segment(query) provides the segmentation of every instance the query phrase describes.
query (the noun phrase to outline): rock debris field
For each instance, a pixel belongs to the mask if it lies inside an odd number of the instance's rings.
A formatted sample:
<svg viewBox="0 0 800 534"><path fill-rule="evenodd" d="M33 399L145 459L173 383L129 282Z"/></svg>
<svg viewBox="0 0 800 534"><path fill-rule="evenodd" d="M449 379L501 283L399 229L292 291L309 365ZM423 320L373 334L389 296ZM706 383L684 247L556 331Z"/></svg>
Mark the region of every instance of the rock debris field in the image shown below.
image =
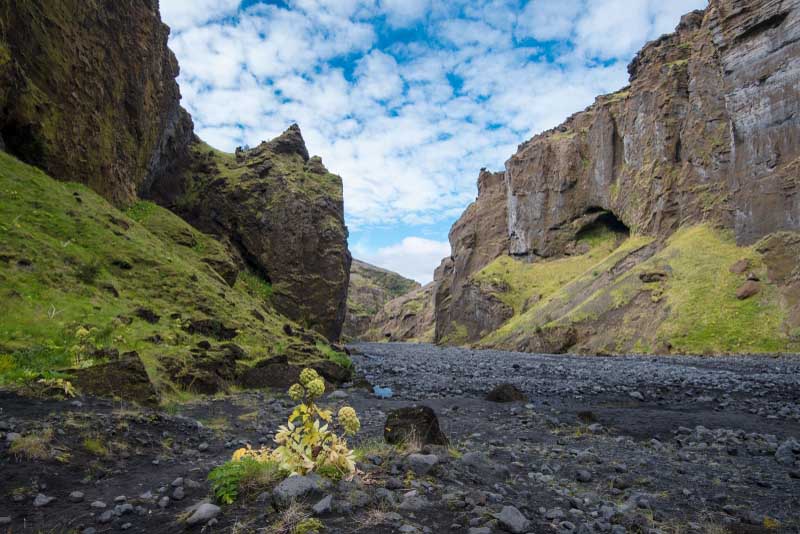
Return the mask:
<svg viewBox="0 0 800 534"><path fill-rule="evenodd" d="M283 392L245 392L214 399L204 398L156 412L93 397L62 401L24 399L12 393L0 393L0 532L291 532L297 518L317 517L329 533L595 533L723 533L800 532L800 357L583 357L535 355L405 344L359 344L351 347L357 371L364 378L324 397L322 404L332 407L350 403L360 415L363 427L356 439L359 473L354 479L335 482L313 476L291 478L275 486L261 488L226 507L213 501L206 475L244 444L266 444L294 406ZM431 407L450 445L430 445L414 440L401 447L385 445L383 435L388 413L411 405ZM44 435L40 458L33 460L12 453L13 442ZM376 398L372 386L392 389L392 398ZM519 398L516 402L488 402L486 395L501 384L492 399Z"/></svg>

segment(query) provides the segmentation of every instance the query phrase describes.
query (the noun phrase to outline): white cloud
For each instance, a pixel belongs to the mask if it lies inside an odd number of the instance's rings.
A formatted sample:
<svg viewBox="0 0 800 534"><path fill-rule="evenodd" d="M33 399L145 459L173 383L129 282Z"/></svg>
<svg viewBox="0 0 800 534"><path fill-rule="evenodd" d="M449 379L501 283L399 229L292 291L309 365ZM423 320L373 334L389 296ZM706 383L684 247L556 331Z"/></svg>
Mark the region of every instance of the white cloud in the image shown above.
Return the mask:
<svg viewBox="0 0 800 534"><path fill-rule="evenodd" d="M376 251L372 252L366 247L356 245L352 246L354 256L364 261L398 273L408 278L415 280L424 285L432 280L433 272L431 265L438 265L442 258L450 255L450 243L437 241L419 237L407 237L397 244L381 248Z"/></svg>
<svg viewBox="0 0 800 534"><path fill-rule="evenodd" d="M176 29L169 41L181 64L180 82L186 108L193 114L198 134L215 147L231 151L239 144L255 145L278 134L293 122L299 123L311 152L322 156L327 167L344 178L346 220L354 233L386 225L406 227L405 235L418 235L416 225L450 222L475 197L475 179L481 166L498 170L521 142L538 132L554 126L592 102L597 94L616 90L627 82L626 63L643 43L675 27L682 13L703 6L706 0L529 0L523 7L518 0L289 0L280 5L259 3L238 12L239 0L161 0L163 18ZM387 43L384 38L402 28L405 41ZM429 264L417 273L432 272L439 258L428 257Z"/></svg>
<svg viewBox="0 0 800 534"><path fill-rule="evenodd" d="M167 21L173 31L178 31L223 17L235 14L242 0L160 0L160 9L163 20Z"/></svg>

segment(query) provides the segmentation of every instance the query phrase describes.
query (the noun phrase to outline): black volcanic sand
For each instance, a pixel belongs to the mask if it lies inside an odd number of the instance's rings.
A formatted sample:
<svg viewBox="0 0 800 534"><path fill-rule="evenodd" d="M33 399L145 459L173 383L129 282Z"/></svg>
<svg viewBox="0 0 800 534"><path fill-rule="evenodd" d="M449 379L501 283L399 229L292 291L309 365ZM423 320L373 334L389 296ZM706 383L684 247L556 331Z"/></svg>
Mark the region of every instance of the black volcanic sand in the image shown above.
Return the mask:
<svg viewBox="0 0 800 534"><path fill-rule="evenodd" d="M355 406L363 424L356 443L380 440L387 411L420 403L433 407L453 447L426 447L420 452L434 455L431 471L410 474L421 459L399 451L370 454L359 464L361 476L306 498L309 506L331 494L333 510L320 515L327 532L460 532L478 534L513 531L516 527L495 518L506 507L513 507L524 517L519 532L614 532L714 532L800 532L800 447L791 439L800 437L800 358L575 357L534 355L404 344L361 344L353 346L356 366L371 384L393 388L394 398L381 400L365 389L345 388L346 398L326 398L322 404ZM215 524L188 528L178 521L188 507L210 497L206 474L244 443L268 443L293 406L283 392L247 392L170 407L168 411L152 411L102 399L85 398L63 401L25 399L0 391L0 533L35 532L267 532L279 517L268 492L222 508ZM40 433L46 428L54 430L48 460L25 460L9 454L9 435ZM491 388L506 381L518 387L531 401L503 404L483 400ZM55 499L42 507L33 505L38 494ZM70 502L69 494L84 492L83 502ZM89 446L96 441L104 445L105 452ZM105 502L106 508L92 508L93 501ZM176 500L176 488L185 496Z"/></svg>

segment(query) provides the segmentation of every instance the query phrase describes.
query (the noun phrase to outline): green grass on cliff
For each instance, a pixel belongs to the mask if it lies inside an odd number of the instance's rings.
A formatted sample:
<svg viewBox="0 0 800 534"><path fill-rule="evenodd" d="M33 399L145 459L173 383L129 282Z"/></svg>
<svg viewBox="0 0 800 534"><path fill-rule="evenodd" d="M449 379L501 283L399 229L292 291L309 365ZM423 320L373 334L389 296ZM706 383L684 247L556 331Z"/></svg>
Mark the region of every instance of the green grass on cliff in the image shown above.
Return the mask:
<svg viewBox="0 0 800 534"><path fill-rule="evenodd" d="M226 252L218 242L194 229L172 213L148 202L139 202L124 214L85 186L56 180L0 151L0 383L22 370L52 370L73 366L78 329L90 330L90 343L95 347L139 352L155 385L169 390L159 370L159 359L166 355L183 356L204 337L188 334L183 327L189 319L216 318L239 332L233 342L242 347L253 359L273 355L289 343L281 327L288 321L264 304L270 288L247 273L231 288L209 264L209 260L225 260ZM155 325L135 317L137 308L147 308L161 317ZM83 355L83 365L93 363L88 355Z"/></svg>
<svg viewBox="0 0 800 534"><path fill-rule="evenodd" d="M501 256L473 276L473 280L484 286L508 287L508 291L497 292L496 296L506 304L512 307L516 315L522 313L526 303L532 299L540 303L545 302L561 288L576 278L584 274L615 250L620 235L604 228L599 228L581 238L578 244L588 247L588 251L583 254L543 262L529 263L518 261L508 256Z"/></svg>
<svg viewBox="0 0 800 534"><path fill-rule="evenodd" d="M511 348L534 333L573 327L594 332L594 340L582 349L589 351L657 353L664 351L691 354L763 353L799 350L781 329L785 316L778 290L773 284L763 283L760 294L746 300L737 300L736 293L745 277L730 272L731 265L742 259L748 259L754 272L766 281L764 266L754 247L738 247L730 233L703 224L678 230L655 254L643 261L633 261L632 254L653 241L643 237L630 237L617 248L602 239L595 242L588 254L531 264L522 263L508 257L500 257L475 276L477 280L491 280L495 286L506 285L510 290L496 295L513 307L516 313L507 323L481 341L481 345ZM646 283L641 280L640 274L655 271L667 272L666 280ZM632 267L613 271L625 259L632 262ZM519 304L529 302L528 310L522 311ZM533 294L541 297L533 303L528 301Z"/></svg>

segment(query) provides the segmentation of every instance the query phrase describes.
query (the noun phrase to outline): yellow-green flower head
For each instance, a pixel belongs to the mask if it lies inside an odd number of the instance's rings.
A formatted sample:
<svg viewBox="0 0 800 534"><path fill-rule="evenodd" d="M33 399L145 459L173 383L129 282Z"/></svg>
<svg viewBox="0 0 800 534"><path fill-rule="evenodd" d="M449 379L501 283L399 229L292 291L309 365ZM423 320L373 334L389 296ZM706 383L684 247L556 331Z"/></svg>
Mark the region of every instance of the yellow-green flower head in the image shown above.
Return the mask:
<svg viewBox="0 0 800 534"><path fill-rule="evenodd" d="M306 384L306 388L310 397L314 398L319 397L324 394L325 388L324 381L320 378L316 378Z"/></svg>
<svg viewBox="0 0 800 534"><path fill-rule="evenodd" d="M288 393L291 399L296 402L301 400L304 396L305 392L304 388L299 384L294 384L289 388Z"/></svg>
<svg viewBox="0 0 800 534"><path fill-rule="evenodd" d="M77 338L82 339L86 338L90 334L89 330L88 330L82 326L80 326L77 330L75 334Z"/></svg>
<svg viewBox="0 0 800 534"><path fill-rule="evenodd" d="M354 434L358 432L360 428L360 421L355 411L352 407L346 406L340 409L338 413L338 420L347 434Z"/></svg>
<svg viewBox="0 0 800 534"><path fill-rule="evenodd" d="M310 368L305 368L300 374L300 381L303 386L308 386L309 383L319 378L318 373L314 369Z"/></svg>

